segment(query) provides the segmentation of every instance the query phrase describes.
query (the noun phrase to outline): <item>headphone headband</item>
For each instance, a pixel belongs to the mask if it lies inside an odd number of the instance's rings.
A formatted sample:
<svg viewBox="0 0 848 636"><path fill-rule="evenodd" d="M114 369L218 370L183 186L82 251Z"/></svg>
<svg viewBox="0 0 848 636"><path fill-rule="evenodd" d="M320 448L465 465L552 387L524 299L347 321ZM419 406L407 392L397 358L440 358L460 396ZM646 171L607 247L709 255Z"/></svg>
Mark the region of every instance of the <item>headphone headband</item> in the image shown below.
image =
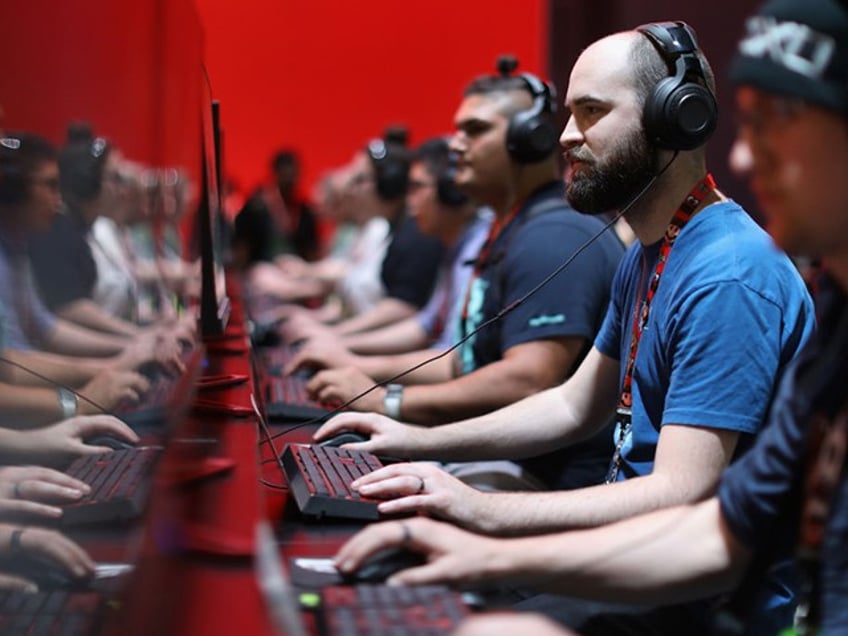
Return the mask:
<svg viewBox="0 0 848 636"><path fill-rule="evenodd" d="M558 134L548 115L555 113L556 107L555 91L552 86L531 73L520 73L517 77L522 80L533 98L533 103L529 109L516 113L511 117L507 131L507 148L511 157L518 163L536 163L551 156L558 142Z"/></svg>
<svg viewBox="0 0 848 636"><path fill-rule="evenodd" d="M637 31L645 35L668 66L670 75L658 82L646 100L643 118L646 131L650 139L657 147L672 150L690 150L705 144L717 125L718 110L714 95L707 85L704 69L698 56L697 38L693 29L682 21L645 24L637 27Z"/></svg>

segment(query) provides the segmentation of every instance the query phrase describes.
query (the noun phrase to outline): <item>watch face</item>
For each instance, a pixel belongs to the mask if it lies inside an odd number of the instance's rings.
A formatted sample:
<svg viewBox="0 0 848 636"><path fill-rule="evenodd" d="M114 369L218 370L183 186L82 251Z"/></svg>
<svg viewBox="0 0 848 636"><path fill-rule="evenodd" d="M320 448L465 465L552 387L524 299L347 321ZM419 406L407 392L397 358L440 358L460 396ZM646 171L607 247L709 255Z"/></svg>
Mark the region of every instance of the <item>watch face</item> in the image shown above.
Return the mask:
<svg viewBox="0 0 848 636"><path fill-rule="evenodd" d="M73 417L77 411L77 400L75 394L64 388L60 388L58 391L58 396L61 409L65 418Z"/></svg>

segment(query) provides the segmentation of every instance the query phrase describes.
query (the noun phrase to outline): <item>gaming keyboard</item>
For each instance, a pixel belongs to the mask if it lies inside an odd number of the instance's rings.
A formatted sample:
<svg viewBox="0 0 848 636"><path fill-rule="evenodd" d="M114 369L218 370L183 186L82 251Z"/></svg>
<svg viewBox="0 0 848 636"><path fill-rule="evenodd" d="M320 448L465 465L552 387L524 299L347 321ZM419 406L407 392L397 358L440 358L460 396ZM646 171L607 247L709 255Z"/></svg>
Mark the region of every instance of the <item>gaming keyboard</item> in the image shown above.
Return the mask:
<svg viewBox="0 0 848 636"><path fill-rule="evenodd" d="M138 403L127 402L119 405L112 412L133 428L166 424L168 417L174 416L187 407L193 394L190 389L202 363L203 351L202 347L184 347L181 352L181 358L186 370L182 375L173 375L166 373L155 363L143 365L139 372L146 377L150 385Z"/></svg>
<svg viewBox="0 0 848 636"><path fill-rule="evenodd" d="M281 421L324 419L328 417L333 409L309 397L306 387L307 380L302 376L296 374L287 376L270 376L265 378L264 383L266 416L270 419Z"/></svg>
<svg viewBox="0 0 848 636"><path fill-rule="evenodd" d="M56 591L30 593L19 591L0 591L0 632L6 636L83 636L97 633L101 611L104 605L104 599L98 592Z"/></svg>
<svg viewBox="0 0 848 636"><path fill-rule="evenodd" d="M292 493L301 512L307 515L375 520L381 517L377 509L378 500L362 497L349 486L352 481L383 466L382 462L371 453L334 447L290 444L285 449L282 456L282 464Z"/></svg>
<svg viewBox="0 0 848 636"><path fill-rule="evenodd" d="M319 625L323 636L391 636L396 634L423 636L449 635L470 612L462 594L443 586L425 586L415 587L359 584L354 586L330 586L322 589L319 613Z"/></svg>
<svg viewBox="0 0 848 636"><path fill-rule="evenodd" d="M63 507L62 525L72 525L129 520L141 516L145 508L154 466L161 453L161 447L139 447L82 457L73 462L65 472L91 486L91 492L78 501Z"/></svg>

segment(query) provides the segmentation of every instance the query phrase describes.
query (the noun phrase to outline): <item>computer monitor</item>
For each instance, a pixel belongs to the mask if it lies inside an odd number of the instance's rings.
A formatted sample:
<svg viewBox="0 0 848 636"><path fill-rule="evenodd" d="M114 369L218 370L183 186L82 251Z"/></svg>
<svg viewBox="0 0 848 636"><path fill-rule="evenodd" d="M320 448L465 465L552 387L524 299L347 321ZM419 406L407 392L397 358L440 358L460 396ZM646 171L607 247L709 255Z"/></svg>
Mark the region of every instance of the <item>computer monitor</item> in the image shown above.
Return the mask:
<svg viewBox="0 0 848 636"><path fill-rule="evenodd" d="M211 99L211 90L208 79L205 83L206 93L201 105L202 112L201 123L202 128L201 143L201 187L199 195L197 226L199 233L199 246L201 265L201 284L199 329L201 337L208 338L222 335L229 317L230 305L225 286L223 249L224 245L222 203L219 181L221 175L220 124L220 105Z"/></svg>
<svg viewBox="0 0 848 636"><path fill-rule="evenodd" d="M278 547L269 523L261 520L256 527L255 572L260 590L267 609L271 624L275 634L291 636L305 636L308 632L304 624L297 595L283 566Z"/></svg>

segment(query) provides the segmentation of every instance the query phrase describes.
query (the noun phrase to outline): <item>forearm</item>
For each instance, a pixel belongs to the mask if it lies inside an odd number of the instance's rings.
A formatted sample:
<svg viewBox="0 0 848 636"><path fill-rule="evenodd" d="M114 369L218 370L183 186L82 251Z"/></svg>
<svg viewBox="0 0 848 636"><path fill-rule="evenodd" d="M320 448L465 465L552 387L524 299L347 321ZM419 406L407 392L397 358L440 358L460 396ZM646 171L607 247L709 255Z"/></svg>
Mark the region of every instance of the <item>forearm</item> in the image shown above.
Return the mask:
<svg viewBox="0 0 848 636"><path fill-rule="evenodd" d="M519 401L546 388L551 385L520 363L508 359L504 359L480 368L469 374L463 375L441 383L407 387L404 392L400 415L403 421L425 424L442 424L462 418L478 416Z"/></svg>
<svg viewBox="0 0 848 636"><path fill-rule="evenodd" d="M77 326L64 320L58 319L56 324L46 343L49 350L63 355L101 357L117 355L122 351L127 344L126 339L119 336L98 333L86 328Z"/></svg>
<svg viewBox="0 0 848 636"><path fill-rule="evenodd" d="M510 535L517 534L555 532L573 528L590 528L604 525L667 507L696 503L699 498L695 490L685 485L687 481L653 473L612 484L607 484L567 491L542 492L529 495L525 493L495 493L482 495L480 510L480 527L489 533Z"/></svg>
<svg viewBox="0 0 848 636"><path fill-rule="evenodd" d="M591 433L581 429L577 415L563 397L561 387L555 387L490 413L473 418L421 431L421 438L409 452L409 457L419 459L433 459L445 461L468 461L498 459L521 459L539 455L565 445L578 441Z"/></svg>
<svg viewBox="0 0 848 636"><path fill-rule="evenodd" d="M64 416L55 388L24 387L16 386L0 383L0 411L4 427L19 429L41 426L58 421Z"/></svg>
<svg viewBox="0 0 848 636"><path fill-rule="evenodd" d="M402 320L414 315L416 308L407 302L389 298L385 298L369 311L349 318L337 324L334 328L337 334L346 335L374 329Z"/></svg>
<svg viewBox="0 0 848 636"><path fill-rule="evenodd" d="M57 383L75 387L80 386L91 379L96 373L104 368L105 364L104 359L93 359L77 358L36 351L25 351L5 350L2 355L18 366L7 365L10 369L10 373L6 376L9 383L24 386L52 386ZM46 380L37 376L43 376Z"/></svg>
<svg viewBox="0 0 848 636"><path fill-rule="evenodd" d="M64 307L56 314L65 320L92 330L129 339L139 334L140 330L136 325L110 315L103 310L95 303L88 299L81 299Z"/></svg>
<svg viewBox="0 0 848 636"><path fill-rule="evenodd" d="M422 328L416 316L412 316L396 323L372 330L343 336L343 341L346 347L352 352L363 355L382 355L402 353L419 350L427 345L427 335Z"/></svg>
<svg viewBox="0 0 848 636"><path fill-rule="evenodd" d="M731 589L747 567L749 554L734 538L721 517L718 502L714 498L695 506L670 508L597 529L505 541L501 559L492 564L491 578L529 584L557 593L605 601L669 604L706 596Z"/></svg>
<svg viewBox="0 0 848 636"><path fill-rule="evenodd" d="M354 365L376 381L382 382L394 377L411 369L415 366L439 356L442 352L435 350L422 350L403 354L379 356L356 356ZM415 370L402 376L396 381L405 385L421 384L428 385L450 381L453 377L453 357L448 354L441 358L434 360Z"/></svg>
<svg viewBox="0 0 848 636"><path fill-rule="evenodd" d="M43 442L38 431L23 431L0 428L0 464L12 464L37 463L43 460L45 454L41 449Z"/></svg>

